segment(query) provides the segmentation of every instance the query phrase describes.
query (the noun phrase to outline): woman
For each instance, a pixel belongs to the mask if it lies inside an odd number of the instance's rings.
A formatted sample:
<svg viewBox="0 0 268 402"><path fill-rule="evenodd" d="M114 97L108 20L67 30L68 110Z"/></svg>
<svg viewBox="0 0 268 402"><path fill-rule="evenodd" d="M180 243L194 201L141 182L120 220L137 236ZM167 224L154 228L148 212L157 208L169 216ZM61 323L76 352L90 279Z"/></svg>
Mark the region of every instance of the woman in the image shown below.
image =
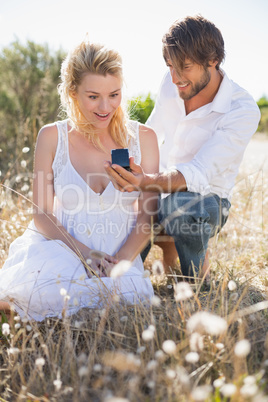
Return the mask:
<svg viewBox="0 0 268 402"><path fill-rule="evenodd" d="M139 252L150 237L150 224L155 214L157 201L153 194L126 193L116 190L105 172L104 164L110 157L112 149L129 148L130 155L149 173L158 172L158 148L155 132L144 125L128 120L121 104L123 79L121 58L117 52L100 45L83 42L68 55L62 65L59 89L62 106L69 119L45 126L40 130L36 144L33 189L34 217L25 233L11 244L8 257L0 273L0 301L10 303L19 314L37 320L42 320L48 316L71 315L83 307L98 307L109 301L120 299L131 304L152 298L153 289L149 278L144 278L144 269Z"/></svg>

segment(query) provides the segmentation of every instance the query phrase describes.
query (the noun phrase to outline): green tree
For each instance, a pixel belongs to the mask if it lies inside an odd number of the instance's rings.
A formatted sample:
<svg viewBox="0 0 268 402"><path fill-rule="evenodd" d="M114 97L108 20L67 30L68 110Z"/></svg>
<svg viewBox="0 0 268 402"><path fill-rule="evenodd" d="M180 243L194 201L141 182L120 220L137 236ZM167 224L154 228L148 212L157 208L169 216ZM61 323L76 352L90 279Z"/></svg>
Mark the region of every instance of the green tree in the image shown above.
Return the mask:
<svg viewBox="0 0 268 402"><path fill-rule="evenodd" d="M141 123L145 123L150 115L154 107L155 102L150 93L147 94L149 95L143 96L139 96L128 101L128 108L130 116L133 120L137 120Z"/></svg>
<svg viewBox="0 0 268 402"><path fill-rule="evenodd" d="M38 131L42 125L55 120L59 111L59 101L57 91L57 85L59 81L60 66L65 53L61 50L51 54L47 45L40 45L28 40L25 46L17 40L8 47L2 49L0 57L0 141L2 150L1 155L0 170L5 174L10 166L15 163L19 171L19 166L17 160L21 152L22 148L26 146L30 148L32 154Z"/></svg>
<svg viewBox="0 0 268 402"><path fill-rule="evenodd" d="M260 124L259 122L258 130L256 131L268 134L268 101L267 97L263 96L257 102L258 105L260 109L261 115Z"/></svg>

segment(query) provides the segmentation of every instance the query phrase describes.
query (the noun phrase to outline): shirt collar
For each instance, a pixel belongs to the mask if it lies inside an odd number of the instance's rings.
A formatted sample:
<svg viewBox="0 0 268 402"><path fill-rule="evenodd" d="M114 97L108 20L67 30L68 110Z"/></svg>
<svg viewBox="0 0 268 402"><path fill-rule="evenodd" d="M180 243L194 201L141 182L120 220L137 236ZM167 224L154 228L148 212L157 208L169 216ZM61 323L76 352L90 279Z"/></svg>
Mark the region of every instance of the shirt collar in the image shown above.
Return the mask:
<svg viewBox="0 0 268 402"><path fill-rule="evenodd" d="M210 111L213 111L221 113L227 113L230 109L231 105L232 91L232 84L226 73L222 70L220 70L220 71L223 76L223 78L221 84L217 93L213 100L209 105L210 105Z"/></svg>

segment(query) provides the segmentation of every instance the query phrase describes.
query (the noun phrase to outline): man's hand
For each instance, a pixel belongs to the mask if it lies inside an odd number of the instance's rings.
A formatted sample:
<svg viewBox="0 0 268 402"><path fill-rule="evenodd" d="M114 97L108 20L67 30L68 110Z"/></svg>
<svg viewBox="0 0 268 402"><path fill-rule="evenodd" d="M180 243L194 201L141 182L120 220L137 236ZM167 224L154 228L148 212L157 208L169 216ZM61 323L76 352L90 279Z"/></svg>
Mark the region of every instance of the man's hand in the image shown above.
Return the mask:
<svg viewBox="0 0 268 402"><path fill-rule="evenodd" d="M105 162L104 166L107 173L115 188L121 192L125 192L140 191L141 189L141 184L145 176L142 167L134 163L134 158L130 156L130 165L131 173L122 167L118 165L114 164L112 166L111 162Z"/></svg>

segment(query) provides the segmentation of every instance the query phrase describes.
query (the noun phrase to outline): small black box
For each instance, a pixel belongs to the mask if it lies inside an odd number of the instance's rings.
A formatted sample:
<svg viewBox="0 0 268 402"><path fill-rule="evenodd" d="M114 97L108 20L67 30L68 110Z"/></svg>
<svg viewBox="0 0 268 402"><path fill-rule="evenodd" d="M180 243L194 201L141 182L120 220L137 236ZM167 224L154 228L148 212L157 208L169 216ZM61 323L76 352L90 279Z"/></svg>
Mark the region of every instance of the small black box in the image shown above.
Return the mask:
<svg viewBox="0 0 268 402"><path fill-rule="evenodd" d="M121 166L127 170L130 171L129 160L129 152L127 148L123 148L125 149L115 149L111 150L112 164L116 164Z"/></svg>

